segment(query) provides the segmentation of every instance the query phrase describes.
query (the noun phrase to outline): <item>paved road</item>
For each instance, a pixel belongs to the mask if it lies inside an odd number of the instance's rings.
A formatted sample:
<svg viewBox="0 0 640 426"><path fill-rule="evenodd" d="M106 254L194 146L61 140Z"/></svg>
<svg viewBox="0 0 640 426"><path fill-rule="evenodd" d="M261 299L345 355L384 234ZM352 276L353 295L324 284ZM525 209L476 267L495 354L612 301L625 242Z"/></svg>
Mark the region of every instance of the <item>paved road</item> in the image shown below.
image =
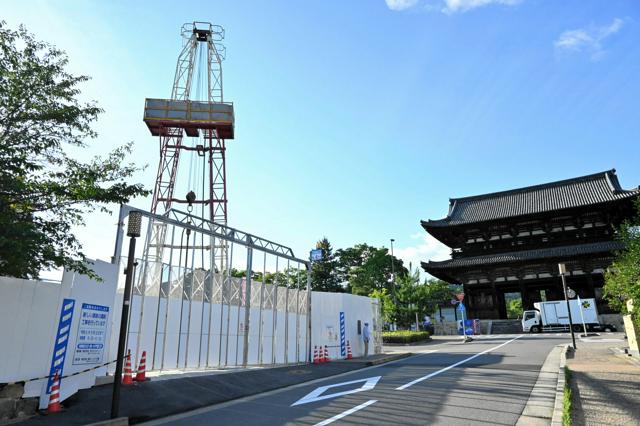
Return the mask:
<svg viewBox="0 0 640 426"><path fill-rule="evenodd" d="M471 343L463 344L456 340L410 348L412 352L422 352L409 358L296 387L272 392L195 411L153 422L189 425L211 424L224 425L345 424L387 425L392 424L433 424L454 425L489 424L514 425L523 410L545 358L553 346L568 342L568 334L543 335L483 336Z"/></svg>

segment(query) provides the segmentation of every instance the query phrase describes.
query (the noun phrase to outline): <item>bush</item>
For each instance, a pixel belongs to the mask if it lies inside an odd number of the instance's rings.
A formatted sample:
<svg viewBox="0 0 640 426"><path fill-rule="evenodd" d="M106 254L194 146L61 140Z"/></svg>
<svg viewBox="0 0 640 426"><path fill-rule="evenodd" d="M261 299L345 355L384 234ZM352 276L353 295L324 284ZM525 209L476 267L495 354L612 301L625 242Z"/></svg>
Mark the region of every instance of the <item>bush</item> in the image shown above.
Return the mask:
<svg viewBox="0 0 640 426"><path fill-rule="evenodd" d="M404 344L426 340L429 338L429 333L425 331L410 331L405 331L383 332L383 343L399 343Z"/></svg>

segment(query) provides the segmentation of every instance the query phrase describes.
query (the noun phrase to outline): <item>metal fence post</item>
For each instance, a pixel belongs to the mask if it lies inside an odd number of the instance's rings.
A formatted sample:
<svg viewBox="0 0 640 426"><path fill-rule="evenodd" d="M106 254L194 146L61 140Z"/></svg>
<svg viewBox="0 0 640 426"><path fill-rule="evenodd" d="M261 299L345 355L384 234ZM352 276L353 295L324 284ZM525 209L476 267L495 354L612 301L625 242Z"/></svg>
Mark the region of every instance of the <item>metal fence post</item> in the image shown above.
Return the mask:
<svg viewBox="0 0 640 426"><path fill-rule="evenodd" d="M243 359L242 365L246 366L248 362L249 340L249 332L251 301L252 270L252 257L253 249L250 247L247 248L246 282L245 301L244 330ZM249 236L249 241L251 244L251 239Z"/></svg>

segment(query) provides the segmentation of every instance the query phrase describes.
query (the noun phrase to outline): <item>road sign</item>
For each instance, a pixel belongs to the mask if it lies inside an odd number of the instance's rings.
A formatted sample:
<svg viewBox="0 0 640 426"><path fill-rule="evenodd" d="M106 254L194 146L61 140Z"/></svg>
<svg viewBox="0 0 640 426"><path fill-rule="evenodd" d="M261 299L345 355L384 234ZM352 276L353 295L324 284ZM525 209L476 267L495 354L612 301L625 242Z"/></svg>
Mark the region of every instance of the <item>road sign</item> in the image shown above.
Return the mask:
<svg viewBox="0 0 640 426"><path fill-rule="evenodd" d="M310 260L313 261L321 261L323 258L323 250L321 249L315 249L310 251Z"/></svg>
<svg viewBox="0 0 640 426"><path fill-rule="evenodd" d="M458 293L457 295L456 293L456 297L461 303L464 299L465 294L463 293Z"/></svg>
<svg viewBox="0 0 640 426"><path fill-rule="evenodd" d="M465 312L466 310L466 309L463 303L462 302L458 304L457 310L460 312Z"/></svg>

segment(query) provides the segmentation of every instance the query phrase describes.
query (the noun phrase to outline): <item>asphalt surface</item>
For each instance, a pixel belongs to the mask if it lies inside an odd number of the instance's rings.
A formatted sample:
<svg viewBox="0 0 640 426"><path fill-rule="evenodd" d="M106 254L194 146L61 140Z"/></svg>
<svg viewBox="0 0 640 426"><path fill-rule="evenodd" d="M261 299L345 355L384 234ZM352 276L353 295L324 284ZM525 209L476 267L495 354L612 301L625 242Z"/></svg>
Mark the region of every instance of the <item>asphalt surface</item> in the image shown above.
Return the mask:
<svg viewBox="0 0 640 426"><path fill-rule="evenodd" d="M316 365L311 364L284 366L273 368L257 368L239 371L223 372L199 372L203 374L189 374L169 380L154 380L121 388L120 409L119 416L128 417L131 423L136 423L192 410L285 387L349 372L392 359L396 359L408 354L379 354L365 359L361 358ZM37 415L26 420L21 424L30 425L84 425L108 419L110 415L112 392L112 385L104 385L82 390L63 402L64 412L53 415Z"/></svg>
<svg viewBox="0 0 640 426"><path fill-rule="evenodd" d="M466 345L455 339L419 347L413 346L407 349L417 355L390 363L372 367L294 387L270 392L154 421L152 425L166 423L188 425L214 424L218 425L353 424L381 425L400 424L421 424L465 425L480 424L515 425L525 406L546 357L553 346L569 341L568 334L543 335L483 336ZM352 391L365 387L357 392Z"/></svg>

